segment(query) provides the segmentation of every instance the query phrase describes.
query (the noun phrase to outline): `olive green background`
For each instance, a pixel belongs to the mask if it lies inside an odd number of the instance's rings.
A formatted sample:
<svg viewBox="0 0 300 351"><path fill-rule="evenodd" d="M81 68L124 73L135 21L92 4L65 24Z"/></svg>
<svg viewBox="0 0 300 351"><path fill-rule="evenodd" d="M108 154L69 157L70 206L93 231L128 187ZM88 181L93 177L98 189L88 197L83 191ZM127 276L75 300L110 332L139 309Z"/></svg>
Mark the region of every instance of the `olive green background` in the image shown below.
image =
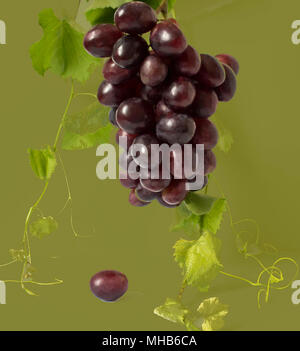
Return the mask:
<svg viewBox="0 0 300 351"><path fill-rule="evenodd" d="M127 201L128 192L115 181L98 181L95 174L96 160L95 149L85 151L62 152L72 189L75 226L81 235L92 237L75 239L70 228L68 208L63 214L59 214L67 196L63 175L60 168L51 182L48 193L41 205L45 214L54 216L59 222L59 229L54 235L41 241L32 240L33 264L37 268L36 279L50 281L56 277L65 280L62 286L32 288L39 297L26 296L17 283L7 285L7 304L0 306L0 330L179 330L180 326L162 320L152 313L154 307L164 302L166 297L175 297L180 287L181 278L179 269L172 258L172 245L183 235L167 231L174 219L174 211L155 205L140 209L130 207ZM200 52L233 54L240 61L241 69L238 79L238 93L232 102L219 105L217 116L233 133L235 142L230 153L226 155L217 150L218 164L216 176L231 205L235 220L247 217L256 219L261 228L263 240L279 248L279 256L292 256L300 262L299 168L299 103L300 47L291 43L291 23L300 17L300 4L298 0L277 1L273 0L177 0L177 18L188 39ZM0 6L0 18L7 23L7 45L0 47L1 105L1 184L1 215L0 264L9 261L8 250L20 246L26 212L42 190L42 183L32 174L26 151L28 147L38 148L54 141L55 134L69 94L70 84L49 72L44 79L32 69L28 52L30 45L42 37L36 18L40 10L51 6L58 15L75 16L78 1L73 0L16 1L2 0ZM192 289L187 291L183 301L196 306L204 297L219 296L223 302L230 305L230 314L227 319L226 330L300 330L300 305L294 306L291 302L292 290L272 291L269 303L258 311L256 299L257 289L226 277L220 277L213 284L209 294L201 294ZM97 300L89 291L89 277L103 269L118 269L129 277L129 291L122 300L114 304L106 304ZM234 239L226 220L219 235L223 241L222 259L225 271L255 280L259 271L257 265L239 255L235 248ZM0 279L18 279L21 266L11 266L0 270ZM98 71L89 83L76 90L95 92L102 77ZM90 97L83 97L74 104L73 110L90 102ZM210 193L218 194L212 185ZM266 262L271 263L272 257L266 257Z"/></svg>

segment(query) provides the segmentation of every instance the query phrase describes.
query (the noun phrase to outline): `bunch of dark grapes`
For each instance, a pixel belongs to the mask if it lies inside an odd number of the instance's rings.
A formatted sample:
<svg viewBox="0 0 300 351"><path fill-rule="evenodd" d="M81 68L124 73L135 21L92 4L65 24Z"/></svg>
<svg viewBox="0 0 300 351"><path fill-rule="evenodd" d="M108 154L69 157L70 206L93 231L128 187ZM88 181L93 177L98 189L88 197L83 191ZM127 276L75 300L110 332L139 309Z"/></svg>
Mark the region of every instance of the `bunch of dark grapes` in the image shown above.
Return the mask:
<svg viewBox="0 0 300 351"><path fill-rule="evenodd" d="M236 76L239 70L239 63L231 55L218 55L214 57L207 54L199 55L195 49L189 45L177 22L173 19L158 21L154 9L142 2L137 1L124 4L115 12L115 24L98 24L85 35L84 46L89 53L97 57L109 57L104 66L103 71L104 80L98 90L99 103L111 107L109 121L118 128L116 138L118 143L120 136L127 137L129 152L126 150L122 161L128 165L134 158L130 151L132 145L138 144L143 146L142 150L150 151L152 144L181 144L204 145L204 166L205 182L199 185L199 190L206 186L208 174L214 171L216 164L216 158L212 150L218 142L218 131L209 119L216 111L218 103L231 100L236 92ZM135 206L144 206L149 204L155 199L165 207L177 207L187 196L186 182L193 182L192 175L183 175L182 179L164 179L161 171L159 179L151 179L151 168L149 174L149 166L140 161L137 166L142 169L147 166L147 175L136 179L128 170L121 184L131 190L129 198L130 203ZM150 46L142 35L150 31Z"/></svg>

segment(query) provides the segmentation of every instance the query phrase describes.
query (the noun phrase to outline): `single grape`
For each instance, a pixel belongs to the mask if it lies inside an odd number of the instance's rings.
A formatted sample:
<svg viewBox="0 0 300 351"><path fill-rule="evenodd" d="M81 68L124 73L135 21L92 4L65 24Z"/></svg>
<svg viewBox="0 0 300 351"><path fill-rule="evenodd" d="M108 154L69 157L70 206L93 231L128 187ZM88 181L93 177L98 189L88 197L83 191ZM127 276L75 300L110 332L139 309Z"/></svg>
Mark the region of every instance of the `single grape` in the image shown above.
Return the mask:
<svg viewBox="0 0 300 351"><path fill-rule="evenodd" d="M157 199L157 200L163 207L170 208L176 208L180 205L179 204L175 205L171 205L165 202L162 198L162 194L160 194L160 195Z"/></svg>
<svg viewBox="0 0 300 351"><path fill-rule="evenodd" d="M117 271L110 270L106 270L98 273L93 276L90 281L90 288L93 294L98 298L106 302L112 302L117 300L125 294L128 289L128 280L126 276L122 273Z"/></svg>
<svg viewBox="0 0 300 351"><path fill-rule="evenodd" d="M125 188L134 189L138 186L139 182L139 179L132 179L130 175L127 173L123 173L123 177L120 177L120 182Z"/></svg>
<svg viewBox="0 0 300 351"><path fill-rule="evenodd" d="M175 114L170 117L166 117L161 119L156 126L156 131L157 137L161 140L170 144L176 144L174 143L184 144L188 143L193 137L195 133L196 127L194 120L185 115L179 114Z"/></svg>
<svg viewBox="0 0 300 351"><path fill-rule="evenodd" d="M233 70L236 75L238 75L239 71L239 64L238 62L233 56L225 54L220 54L215 56L221 62L228 65Z"/></svg>
<svg viewBox="0 0 300 351"><path fill-rule="evenodd" d="M131 68L125 69L127 68L122 68L115 63L112 59L109 59L104 65L102 73L106 81L110 82L112 84L116 85L121 83L127 80L133 76L134 76L137 70L135 68Z"/></svg>
<svg viewBox="0 0 300 351"><path fill-rule="evenodd" d="M162 98L162 92L163 88L161 85L153 87L147 85L143 85L143 86L140 91L140 97L144 100L149 102L155 104Z"/></svg>
<svg viewBox="0 0 300 351"><path fill-rule="evenodd" d="M171 83L164 93L164 99L167 105L173 108L178 110L186 108L192 104L194 100L196 95L196 91L195 87L192 82L188 78L181 77L172 83Z"/></svg>
<svg viewBox="0 0 300 351"><path fill-rule="evenodd" d="M194 144L203 144L205 150L210 150L214 148L217 144L218 140L218 131L214 124L212 122L205 118L195 118L196 127L196 131L193 138L191 142Z"/></svg>
<svg viewBox="0 0 300 351"><path fill-rule="evenodd" d="M210 88L214 88L220 86L225 80L225 73L224 69L220 63L215 57L205 54L201 54L201 67L199 71L194 77L202 86Z"/></svg>
<svg viewBox="0 0 300 351"><path fill-rule="evenodd" d="M136 163L142 167L143 168L151 169L153 165L153 167L157 167L161 162L161 158L160 160L159 156L157 160L151 158L152 153L151 148L152 145L159 145L159 142L155 136L148 134L144 134L137 137L132 144L131 153ZM139 146L138 150L139 150L137 154L134 150L138 146Z"/></svg>
<svg viewBox="0 0 300 351"><path fill-rule="evenodd" d="M169 21L163 21L158 23L151 32L150 37L150 42L153 49L159 56L166 57L175 55L179 55L184 52L187 47L187 42L182 32L178 27L178 26L173 23Z"/></svg>
<svg viewBox="0 0 300 351"><path fill-rule="evenodd" d="M197 183L196 178L195 178L188 180L187 179L187 183L192 183L195 188L194 190L190 190L190 191L195 192L195 191L199 191L205 188L208 183L208 177L206 176L204 176L204 182L200 181L199 180L199 184Z"/></svg>
<svg viewBox="0 0 300 351"><path fill-rule="evenodd" d="M115 13L114 19L116 24L120 31L131 34L142 34L147 32L151 30L156 24L157 20L155 12L150 6L140 1L136 1L123 4Z"/></svg>
<svg viewBox="0 0 300 351"><path fill-rule="evenodd" d="M158 177L158 179L153 179L153 174L150 173L152 172L147 172L147 173L144 177L144 172L142 172L142 175L140 179L141 185L146 189L152 192L159 193L170 185L171 181L171 177L168 178L170 179L164 178L163 172L161 167L160 166Z"/></svg>
<svg viewBox="0 0 300 351"><path fill-rule="evenodd" d="M162 83L163 83L167 76L168 72L168 68L166 64L164 62L159 56L152 54L147 57L146 57L141 66L140 71L140 77L143 84L154 87Z"/></svg>
<svg viewBox="0 0 300 351"><path fill-rule="evenodd" d="M128 133L121 129L120 128L116 134L116 141L119 146L120 144L120 138L122 137L126 137L127 139L127 150L129 149L132 144L134 140L138 135L136 134L128 134Z"/></svg>
<svg viewBox="0 0 300 351"><path fill-rule="evenodd" d="M186 182L183 180L176 180L174 179L171 183L168 188L165 189L162 193L162 200L168 204L169 205L179 205L185 198L188 192L186 189Z"/></svg>
<svg viewBox="0 0 300 351"><path fill-rule="evenodd" d="M148 54L148 44L143 38L139 36L128 35L120 38L115 44L113 50L112 58L114 62L118 65L123 68L130 68L140 64Z"/></svg>
<svg viewBox="0 0 300 351"><path fill-rule="evenodd" d="M120 32L118 28L112 24L99 24L94 27L85 35L84 40L84 46L88 53L96 57L107 57L111 56L114 44L118 41L117 40L123 36L122 32Z"/></svg>
<svg viewBox="0 0 300 351"><path fill-rule="evenodd" d="M109 119L110 123L114 126L117 126L116 117L116 109L114 108L112 108L109 113Z"/></svg>
<svg viewBox="0 0 300 351"><path fill-rule="evenodd" d="M136 195L139 200L146 202L151 202L158 197L158 193L152 192L143 187L141 184L138 184L138 185L135 191L136 191Z"/></svg>
<svg viewBox="0 0 300 351"><path fill-rule="evenodd" d="M179 56L175 58L174 67L175 71L180 75L186 76L190 77L195 75L199 72L201 64L201 60L200 56L196 50L192 47L188 46L184 52Z"/></svg>
<svg viewBox="0 0 300 351"><path fill-rule="evenodd" d="M216 166L216 157L214 153L210 150L206 150L204 154L204 175L207 175L211 173L215 170Z"/></svg>
<svg viewBox="0 0 300 351"><path fill-rule="evenodd" d="M142 201L136 196L135 189L132 189L129 196L129 200L130 204L136 207L142 207L146 206L150 204L150 202L146 202Z"/></svg>
<svg viewBox="0 0 300 351"><path fill-rule="evenodd" d="M203 88L197 87L196 92L196 97L195 97L193 105L191 107L191 114L197 117L203 118L207 118L213 115L216 111L218 103L218 97L216 93L213 89L209 88Z"/></svg>
<svg viewBox="0 0 300 351"><path fill-rule="evenodd" d="M133 79L124 82L118 85L114 85L104 80L99 87L98 92L98 99L100 103L107 106L116 107L123 101L127 99L132 96L135 96L136 92L135 90L136 88L137 80L133 78Z"/></svg>
<svg viewBox="0 0 300 351"><path fill-rule="evenodd" d="M226 77L225 82L220 86L215 89L217 95L220 102L221 101L226 102L231 100L234 96L237 88L237 83L236 76L234 72L228 65L224 64L223 63L224 69L225 67Z"/></svg>
<svg viewBox="0 0 300 351"><path fill-rule="evenodd" d="M154 112L151 104L150 103L139 98L131 98L121 103L117 110L116 117L117 122L120 128L121 128L130 134L140 134L146 132L153 127L154 121Z"/></svg>
<svg viewBox="0 0 300 351"><path fill-rule="evenodd" d="M164 101L165 100L160 100L157 105L156 108L156 122L159 122L160 119L164 117L169 117L173 115L174 113L166 104Z"/></svg>

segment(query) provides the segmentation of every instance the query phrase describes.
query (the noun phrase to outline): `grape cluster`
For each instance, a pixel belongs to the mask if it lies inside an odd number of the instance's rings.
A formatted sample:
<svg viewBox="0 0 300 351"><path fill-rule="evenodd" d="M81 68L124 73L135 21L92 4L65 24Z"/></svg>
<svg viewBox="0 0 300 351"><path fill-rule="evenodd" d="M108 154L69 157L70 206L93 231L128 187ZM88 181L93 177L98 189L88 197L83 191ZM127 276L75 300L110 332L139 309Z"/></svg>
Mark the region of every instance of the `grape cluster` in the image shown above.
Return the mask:
<svg viewBox="0 0 300 351"><path fill-rule="evenodd" d="M98 24L85 35L84 44L87 51L96 57L109 57L103 68L104 79L98 90L98 98L101 104L112 107L109 116L110 122L118 128L116 139L118 143L121 137L127 137L128 147L121 162L127 165L135 159L130 147L137 144L142 145L148 157L151 153L151 145L164 143L171 144L178 143L182 145L189 143L193 145L204 144L204 166L205 182L199 185L199 191L206 185L208 174L214 171L216 164L216 158L212 150L218 142L218 131L209 119L215 112L219 101L230 101L236 92L236 76L239 70L239 63L231 55L217 55L216 57L206 54L199 55L195 49L189 45L176 20L172 19L158 21L154 10L144 2L134 1L123 5L115 12L115 24ZM183 175L182 179L164 179L161 172L159 179L151 179L151 169L139 159L140 170L147 166L147 175L137 179L127 171L125 179L121 179L121 184L131 190L129 200L132 205L141 207L150 204L155 198L165 207L177 207L187 196L186 182L192 182L196 175ZM150 47L142 35L150 31ZM173 162L177 155L171 154L171 175ZM159 163L156 167L163 166Z"/></svg>

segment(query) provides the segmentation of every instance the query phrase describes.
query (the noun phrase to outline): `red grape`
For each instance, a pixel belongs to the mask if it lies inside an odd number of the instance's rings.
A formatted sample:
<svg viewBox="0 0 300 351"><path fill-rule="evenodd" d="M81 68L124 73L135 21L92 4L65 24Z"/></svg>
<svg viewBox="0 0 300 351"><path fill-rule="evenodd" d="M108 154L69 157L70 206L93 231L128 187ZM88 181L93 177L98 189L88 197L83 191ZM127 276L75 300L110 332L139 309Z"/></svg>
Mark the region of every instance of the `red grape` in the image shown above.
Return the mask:
<svg viewBox="0 0 300 351"><path fill-rule="evenodd" d="M155 26L151 33L150 38L150 42L153 49L159 56L165 57L182 54L187 47L187 43L185 38L181 30L176 25L169 21L162 21Z"/></svg>
<svg viewBox="0 0 300 351"><path fill-rule="evenodd" d="M123 130L121 129L119 129L116 135L116 141L119 146L120 144L120 137L126 137L127 139L127 150L129 149L132 144L134 140L138 135L136 134L129 134Z"/></svg>
<svg viewBox="0 0 300 351"><path fill-rule="evenodd" d="M156 103L161 99L162 95L162 86L159 85L159 86L152 87L147 85L144 85L141 90L140 92L140 96L142 99L152 103Z"/></svg>
<svg viewBox="0 0 300 351"><path fill-rule="evenodd" d="M112 58L114 62L123 68L129 68L140 64L143 60L148 54L148 45L146 41L142 37L138 36L128 35L129 36L124 36L119 39L115 44L113 50Z"/></svg>
<svg viewBox="0 0 300 351"><path fill-rule="evenodd" d="M140 77L143 84L154 87L162 83L166 79L168 72L168 68L166 64L164 62L159 56L152 54L147 57L146 58L143 62L140 69Z"/></svg>
<svg viewBox="0 0 300 351"><path fill-rule="evenodd" d="M139 199L137 197L135 193L135 189L132 189L129 196L129 201L131 204L132 205L136 207L142 207L146 206L150 204L150 202L146 202L142 201Z"/></svg>
<svg viewBox="0 0 300 351"><path fill-rule="evenodd" d="M140 1L136 1L123 4L115 13L115 22L120 31L125 32L131 34L142 34L147 32L151 30L156 24L157 20L156 15L153 9L148 5Z"/></svg>
<svg viewBox="0 0 300 351"><path fill-rule="evenodd" d="M167 203L162 199L162 195L160 195L157 199L160 204L164 207L169 208L176 208L180 205L179 204L175 205L171 205Z"/></svg>
<svg viewBox="0 0 300 351"><path fill-rule="evenodd" d="M202 118L206 118L212 116L216 111L218 103L218 97L216 93L213 89L209 88L203 88L197 87L196 92L196 97L195 97L193 105L191 107L191 112L194 116Z"/></svg>
<svg viewBox="0 0 300 351"><path fill-rule="evenodd" d="M90 286L91 290L95 296L104 301L108 302L112 302L117 300L125 294L128 289L128 281L126 276L120 272L116 271L106 270L107 271L102 271L96 274L91 278L90 282Z"/></svg>
<svg viewBox="0 0 300 351"><path fill-rule="evenodd" d="M185 115L179 114L174 114L173 116L169 117L162 118L158 123L156 127L156 131L157 137L161 140L166 142L170 144L176 144L174 143L184 144L189 142L193 138L196 128L194 120Z"/></svg>
<svg viewBox="0 0 300 351"><path fill-rule="evenodd" d="M224 64L223 65L225 69L226 75L226 77L225 82L220 86L215 89L216 93L218 97L219 101L223 101L226 102L231 100L234 96L236 91L237 85L236 77L234 72L228 65Z"/></svg>
<svg viewBox="0 0 300 351"><path fill-rule="evenodd" d="M154 112L151 104L139 98L131 98L121 103L117 110L116 117L117 122L120 128L121 128L130 134L139 134L148 131L152 126L154 122Z"/></svg>
<svg viewBox="0 0 300 351"><path fill-rule="evenodd" d="M196 90L194 84L190 80L186 78L181 77L169 85L164 94L164 99L167 105L175 109L182 109L187 107L191 105L195 98L196 94Z"/></svg>
<svg viewBox="0 0 300 351"><path fill-rule="evenodd" d="M162 200L168 204L171 205L179 205L185 198L187 194L186 186L186 182L183 180L176 180L174 179L169 186L162 193Z"/></svg>
<svg viewBox="0 0 300 351"><path fill-rule="evenodd" d="M111 56L114 44L118 41L117 40L123 36L122 32L120 32L118 28L112 24L99 24L94 27L85 35L84 40L84 46L88 53L96 57L107 57Z"/></svg>
<svg viewBox="0 0 300 351"><path fill-rule="evenodd" d="M108 106L114 107L118 106L121 102L130 97L135 95L136 81L137 80L131 79L133 80L126 81L118 85L114 85L104 80L99 87L98 92L98 99L101 104Z"/></svg>
<svg viewBox="0 0 300 351"><path fill-rule="evenodd" d="M134 189L138 186L139 182L139 179L132 179L128 173L123 174L123 177L120 177L120 182L125 188Z"/></svg>
<svg viewBox="0 0 300 351"><path fill-rule="evenodd" d="M156 108L156 120L158 123L160 119L164 117L168 117L173 115L175 113L165 104L164 100L160 100L157 105Z"/></svg>
<svg viewBox="0 0 300 351"><path fill-rule="evenodd" d="M151 202L158 197L158 193L152 192L145 188L140 184L138 184L138 185L135 191L136 191L136 195L139 200L146 202Z"/></svg>
<svg viewBox="0 0 300 351"><path fill-rule="evenodd" d="M132 155L137 164L138 164L143 168L145 168L150 169L150 165L155 167L159 165L161 161L159 157L155 164L151 164L156 160L152 160L151 157L152 153L151 148L152 145L159 145L159 142L155 136L148 134L144 134L139 136L135 139L131 149ZM134 150L139 146L137 154Z"/></svg>
<svg viewBox="0 0 300 351"><path fill-rule="evenodd" d="M238 75L239 71L239 64L238 62L233 56L225 54L220 54L215 57L219 60L219 61L225 64L226 64L231 67L235 74Z"/></svg>
<svg viewBox="0 0 300 351"><path fill-rule="evenodd" d="M200 84L206 87L212 88L220 86L225 80L225 73L224 69L217 59L215 57L205 54L201 54L201 67L199 71L194 77Z"/></svg>
<svg viewBox="0 0 300 351"><path fill-rule="evenodd" d="M199 72L201 64L201 61L200 56L196 50L192 47L188 46L184 52L178 57L175 60L174 67L176 72L180 75L186 76L190 76L190 77L195 75Z"/></svg>
<svg viewBox="0 0 300 351"><path fill-rule="evenodd" d="M204 154L204 174L206 175L211 173L215 170L216 166L216 158L214 153L210 150L206 150Z"/></svg>
<svg viewBox="0 0 300 351"><path fill-rule="evenodd" d="M205 118L195 118L196 127L196 131L194 136L191 142L194 144L203 144L205 150L210 150L214 148L217 144L218 140L218 133L217 129L213 123L207 119Z"/></svg>
<svg viewBox="0 0 300 351"><path fill-rule="evenodd" d="M159 192L160 192L169 186L171 182L171 178L169 179L164 179L163 174L162 168L160 166L158 177L158 179L153 179L153 173L151 178L151 172L148 172L146 177L144 177L143 172L140 180L142 186L146 189L150 191L158 193Z"/></svg>
<svg viewBox="0 0 300 351"><path fill-rule="evenodd" d="M132 77L136 73L136 69L135 68L131 68L127 69L126 68L122 68L115 63L112 59L109 59L105 64L103 68L103 75L106 80L112 84L116 85L121 83L127 80Z"/></svg>

